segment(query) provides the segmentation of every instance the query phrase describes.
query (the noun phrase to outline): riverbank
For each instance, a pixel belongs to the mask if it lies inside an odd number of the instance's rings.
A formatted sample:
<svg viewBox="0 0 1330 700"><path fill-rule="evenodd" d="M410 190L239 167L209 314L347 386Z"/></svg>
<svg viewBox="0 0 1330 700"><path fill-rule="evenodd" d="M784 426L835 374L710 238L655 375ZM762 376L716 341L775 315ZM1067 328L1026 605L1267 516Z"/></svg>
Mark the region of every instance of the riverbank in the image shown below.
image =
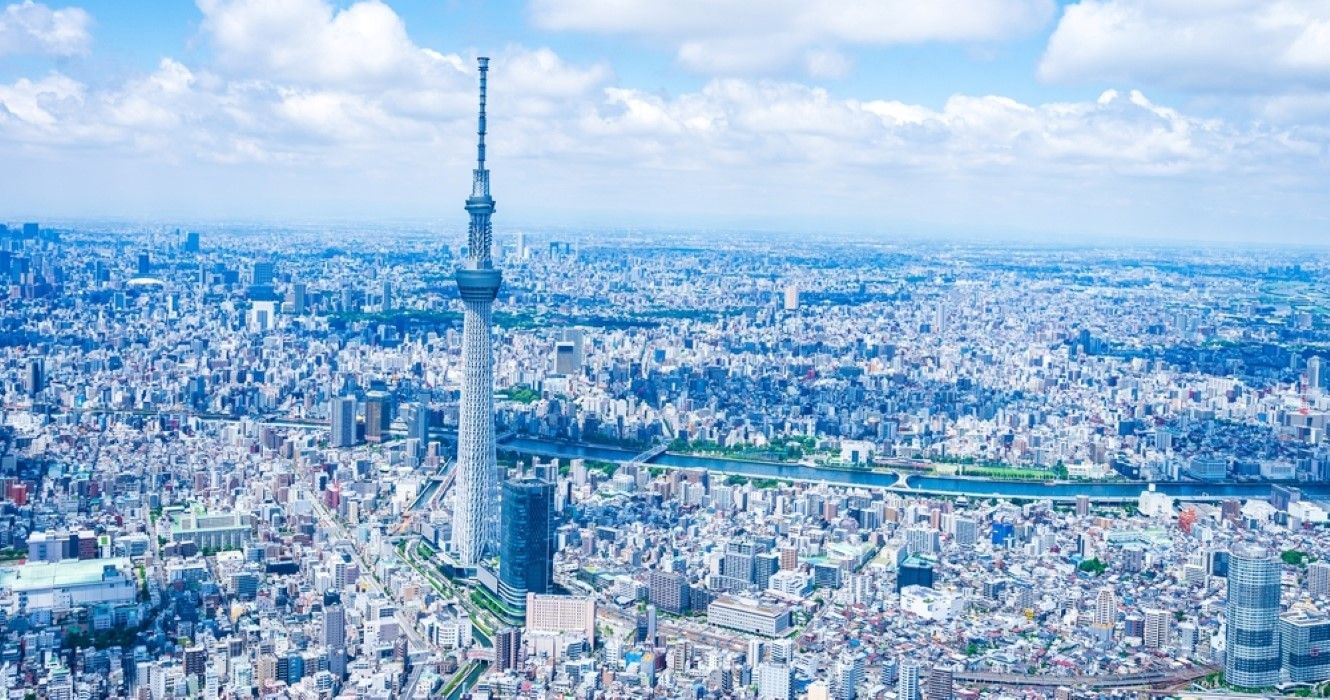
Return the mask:
<svg viewBox="0 0 1330 700"><path fill-rule="evenodd" d="M1084 482L1080 481L1013 481L971 476L944 476L844 468L702 456L666 452L647 462L652 467L709 471L719 475L871 488L924 495L962 496L977 498L1072 501L1083 495L1093 502L1120 503L1138 500L1142 491L1153 489L1180 500L1195 501L1219 501L1229 499L1268 498L1272 484L1265 482L1161 482L1153 484L1137 481ZM620 448L525 437L514 437L500 444L499 449L543 458L582 459L627 463L634 460L638 453ZM1330 484L1299 484L1305 494L1314 498L1330 498Z"/></svg>

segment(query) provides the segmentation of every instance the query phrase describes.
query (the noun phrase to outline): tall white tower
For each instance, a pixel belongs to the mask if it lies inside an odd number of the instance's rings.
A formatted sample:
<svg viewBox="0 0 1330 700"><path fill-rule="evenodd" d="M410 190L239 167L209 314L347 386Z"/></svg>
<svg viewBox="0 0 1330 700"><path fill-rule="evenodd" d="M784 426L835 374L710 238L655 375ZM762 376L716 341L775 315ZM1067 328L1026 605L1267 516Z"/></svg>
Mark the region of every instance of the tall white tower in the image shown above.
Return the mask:
<svg viewBox="0 0 1330 700"><path fill-rule="evenodd" d="M453 523L452 546L459 563L464 566L474 566L496 542L498 519L498 474L495 451L493 397L492 306L502 281L500 270L494 269L491 257L492 239L491 216L496 206L489 189L489 173L485 165L486 114L485 109L488 58L481 57L479 61L478 162L473 174L473 190L465 205L470 217L467 260L454 274L464 306L463 335L463 381L459 419L455 514Z"/></svg>

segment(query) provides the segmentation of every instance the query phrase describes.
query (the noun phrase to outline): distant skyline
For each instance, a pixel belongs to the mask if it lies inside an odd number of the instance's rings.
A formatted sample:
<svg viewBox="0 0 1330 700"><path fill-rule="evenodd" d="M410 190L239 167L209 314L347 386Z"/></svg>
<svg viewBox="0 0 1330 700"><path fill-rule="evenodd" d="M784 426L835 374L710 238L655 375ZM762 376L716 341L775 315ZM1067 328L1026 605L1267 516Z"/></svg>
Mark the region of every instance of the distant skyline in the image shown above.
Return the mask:
<svg viewBox="0 0 1330 700"><path fill-rule="evenodd" d="M373 1L267 0L0 2L0 220L137 219L157 221L420 221L463 227L474 139L474 56L492 55L490 162L501 233L515 226L768 228L789 231L919 236L1076 238L1321 244L1330 234L1330 3L1308 0L1080 0L957 0L864 2L700 0Z"/></svg>

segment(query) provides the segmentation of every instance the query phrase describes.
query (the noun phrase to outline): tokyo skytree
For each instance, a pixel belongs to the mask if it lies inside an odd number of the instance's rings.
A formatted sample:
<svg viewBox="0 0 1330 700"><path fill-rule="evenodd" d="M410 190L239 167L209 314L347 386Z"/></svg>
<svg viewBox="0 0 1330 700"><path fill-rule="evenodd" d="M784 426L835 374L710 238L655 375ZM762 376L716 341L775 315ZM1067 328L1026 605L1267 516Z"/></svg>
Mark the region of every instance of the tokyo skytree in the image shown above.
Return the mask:
<svg viewBox="0 0 1330 700"><path fill-rule="evenodd" d="M469 256L456 271L455 277L464 307L463 334L463 379L459 419L455 509L452 538L454 552L460 565L469 567L477 564L496 541L499 509L498 476L495 442L493 396L492 306L502 282L501 272L494 268L491 256L492 240L491 216L495 208L495 200L490 196L489 175L485 162L487 58L480 57L479 62L479 104L477 165L473 172L473 187L465 206L470 215L467 243Z"/></svg>

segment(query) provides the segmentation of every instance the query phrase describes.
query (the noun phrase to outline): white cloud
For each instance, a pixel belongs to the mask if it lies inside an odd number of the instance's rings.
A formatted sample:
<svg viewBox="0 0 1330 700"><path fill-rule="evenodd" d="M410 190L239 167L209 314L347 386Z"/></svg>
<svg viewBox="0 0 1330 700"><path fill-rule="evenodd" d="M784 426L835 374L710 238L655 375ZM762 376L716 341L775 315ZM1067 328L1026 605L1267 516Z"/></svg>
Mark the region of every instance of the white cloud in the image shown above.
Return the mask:
<svg viewBox="0 0 1330 700"><path fill-rule="evenodd" d="M86 53L91 42L91 38L88 30L91 20L87 12L79 8L66 8L54 10L45 5L28 0L8 5L0 15L0 56L11 54L36 54L66 56Z"/></svg>
<svg viewBox="0 0 1330 700"><path fill-rule="evenodd" d="M1097 81L1144 84L1199 91L1240 91L1275 94L1303 88L1330 89L1330 2L1315 0L1083 0L1066 8L1051 37L1038 71L1043 80L1062 82Z"/></svg>
<svg viewBox="0 0 1330 700"><path fill-rule="evenodd" d="M465 76L465 67L457 56L445 56L419 47L408 38L402 19L390 8L377 0L364 0L338 10L324 0L197 0L204 17L202 28L215 50L220 68L235 74L304 84L377 87L444 83Z"/></svg>
<svg viewBox="0 0 1330 700"><path fill-rule="evenodd" d="M10 85L0 85L0 115L7 127L23 126L39 130L57 126L57 113L61 112L61 105L75 109L83 102L84 86L65 76L58 74L52 74L44 78L34 81L23 77Z"/></svg>
<svg viewBox="0 0 1330 700"><path fill-rule="evenodd" d="M537 25L547 29L634 35L674 45L681 65L705 74L750 74L801 66L814 77L831 67L824 52L839 45L883 45L937 41L989 41L1025 35L1045 25L1053 17L1053 0L778 0L676 0L667 3L650 0L532 0L530 12ZM836 63L833 70L844 71L846 64Z"/></svg>
<svg viewBox="0 0 1330 700"><path fill-rule="evenodd" d="M501 170L592 168L629 188L646 174L693 173L704 178L725 177L748 197L762 197L763 187L781 187L780 174L799 180L815 175L816 187L881 186L918 177L973 179L1000 190L1014 173L1029 181L1074 181L1111 189L1129 181L1177 178L1221 182L1265 174L1315 178L1327 175L1326 133L1243 125L1189 115L1154 103L1139 92L1108 91L1092 101L1028 104L1002 96L955 95L938 108L892 101L841 99L823 89L795 83L740 79L715 79L698 91L671 97L624 87L597 89L599 70L568 65L550 52L510 49L493 63L492 86L550 77L551 98L518 99L511 85L491 105L491 158ZM137 158L172 163L274 163L339 173L351 184L371 170L434 171L446 163L461 171L470 159L474 125L474 85L436 94L443 106L408 103L379 94L324 86L279 85L248 79L228 79L166 58L154 73L111 90L94 90L60 74L0 86L0 147L43 148L49 154L103 152L107 158Z"/></svg>
<svg viewBox="0 0 1330 700"><path fill-rule="evenodd" d="M1244 130L1216 120L1191 117L1153 103L1138 91L1123 95L1109 90L1095 101L1030 105L1000 96L952 96L940 110L882 100L862 101L833 99L825 90L796 84L731 79L713 81L700 92L669 99L633 90L610 90L606 106L585 119L580 128L586 135L603 134L625 141L631 153L648 154L661 166L704 167L714 163L715 153L728 162L755 168L786 164L924 169L939 172L985 173L1007 168L1054 177L1074 172L1103 176L1151 176L1184 173L1220 173L1298 158L1317 148L1292 133Z"/></svg>
<svg viewBox="0 0 1330 700"><path fill-rule="evenodd" d="M669 96L616 84L608 66L571 63L548 49L509 46L491 62L490 142L497 195L529 210L587 207L588 214L651 218L689 213L883 217L986 221L1001 210L1012 221L1073 216L1082 205L1111 224L1128 200L1135 209L1180 192L1215 191L1225 207L1259 194L1278 205L1293 191L1323 198L1330 134L1310 127L1281 128L1201 117L1154 103L1137 91L1105 91L1097 99L1037 104L991 95L956 95L939 105L911 104L889 99L848 99L802 83L734 78L710 80L699 90ZM0 159L106 183L172 192L172 201L211 201L224 211L252 206L308 207L318 197L321 212L393 204L413 212L453 209L445 192L464 192L474 144L475 76L473 59L412 43L399 18L384 5L368 0L337 10L322 0L203 0L203 38L214 49L215 63L195 66L164 58L153 72L109 88L83 84L59 72L0 85ZM829 44L809 44L799 56L825 75L844 70L838 50ZM22 182L34 202L77 187L40 188L36 176ZM373 55L341 55L348 42L376 48Z"/></svg>
<svg viewBox="0 0 1330 700"><path fill-rule="evenodd" d="M833 49L812 49L805 53L805 70L812 79L833 79L845 77L850 71L852 66L852 61L842 53Z"/></svg>

